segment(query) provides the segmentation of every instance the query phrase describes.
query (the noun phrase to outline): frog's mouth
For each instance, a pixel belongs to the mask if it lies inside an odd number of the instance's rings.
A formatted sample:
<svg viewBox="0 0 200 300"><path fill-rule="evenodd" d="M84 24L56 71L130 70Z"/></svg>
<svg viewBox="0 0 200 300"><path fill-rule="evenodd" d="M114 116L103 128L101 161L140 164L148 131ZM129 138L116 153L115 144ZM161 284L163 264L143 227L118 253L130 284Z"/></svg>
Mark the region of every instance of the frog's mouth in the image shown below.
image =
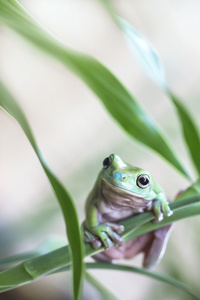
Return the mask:
<svg viewBox="0 0 200 300"><path fill-rule="evenodd" d="M127 199L127 204L131 202L151 201L148 199L149 193L151 193L152 192L148 190L148 194L144 192L144 189L142 194L140 193L134 192L128 189L126 189L122 187L120 187L112 183L106 182L108 181L103 180L105 184L105 186L109 187L111 189L110 191L111 193L114 193L120 197ZM116 198L113 194L113 198L117 199Z"/></svg>

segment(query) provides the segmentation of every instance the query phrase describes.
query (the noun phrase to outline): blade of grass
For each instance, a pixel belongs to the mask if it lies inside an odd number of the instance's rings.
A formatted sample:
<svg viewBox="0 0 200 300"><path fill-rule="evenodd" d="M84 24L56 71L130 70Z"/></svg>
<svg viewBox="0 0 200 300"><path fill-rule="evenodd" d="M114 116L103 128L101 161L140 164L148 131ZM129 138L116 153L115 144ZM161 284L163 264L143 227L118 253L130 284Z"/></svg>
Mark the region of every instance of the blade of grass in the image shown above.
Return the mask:
<svg viewBox="0 0 200 300"><path fill-rule="evenodd" d="M0 272L0 291L2 292L31 282L52 273L57 272L63 268L71 265L71 259L68 245L66 246L50 252L44 255L31 259L27 260L19 265L7 270ZM124 235L121 235L127 240L171 223L188 217L195 216L200 214L200 196L198 195L190 197L170 203L170 205L173 210L173 215L169 217L164 218L163 222L156 223L150 222L154 217L153 212L148 212L128 219L121 222L126 228ZM104 250L103 248L96 250L92 248L90 244L85 244L85 256L93 255ZM135 226L139 226L140 222L145 225L138 227L134 230Z"/></svg>
<svg viewBox="0 0 200 300"><path fill-rule="evenodd" d="M64 242L59 237L53 236L52 236L43 241L34 251L30 251L25 253L19 254L9 257L5 257L0 259L0 268L4 268L5 267L7 268L14 264L16 264L26 260L31 259L35 257L40 256L47 253L59 248L62 246L64 246Z"/></svg>
<svg viewBox="0 0 200 300"><path fill-rule="evenodd" d="M147 40L132 26L126 21L122 18L118 16L112 3L110 0L98 0L105 8L108 13L115 23L122 31L128 43L130 49L144 70L148 77L149 77L164 90L166 88L166 84L165 71L161 60L157 52Z"/></svg>
<svg viewBox="0 0 200 300"><path fill-rule="evenodd" d="M158 54L155 50L150 44L139 32L123 19L116 16L116 22L123 32L124 33L127 40L128 44L134 55L144 70L148 77L149 77L164 90L166 87L166 82L165 73L162 62Z"/></svg>
<svg viewBox="0 0 200 300"><path fill-rule="evenodd" d="M157 223L153 223L151 222L154 218L154 216L152 212L148 212L144 214L146 214L146 218L144 218L143 214L135 217L132 224L128 222L128 219L123 221L123 225L125 226L125 230L123 234L123 239L124 237L125 241L137 236L141 235L141 231L143 233L142 234L150 231L159 228L176 221L178 216L183 214L182 213L182 208L183 210L186 204L187 207L188 214L191 208L193 209L192 203L193 204L197 203L197 207L198 207L200 200L200 179L199 179L188 188L174 201L170 203L170 206L173 211L175 210L175 215L172 215L170 219L168 218L163 218L165 219L161 222Z"/></svg>
<svg viewBox="0 0 200 300"><path fill-rule="evenodd" d="M196 299L200 299L200 295L198 295L196 291L191 288L186 284L178 280L173 277L154 272L146 269L120 264L115 264L103 262L97 262L93 263L86 263L86 269L92 269L115 270L129 272L138 274L146 276L171 285L189 294ZM56 272L64 272L69 270L69 266L61 269Z"/></svg>
<svg viewBox="0 0 200 300"><path fill-rule="evenodd" d="M91 269L105 269L122 271L135 273L143 275L169 284L187 293L192 296L196 299L200 300L200 295L199 295L188 286L172 277L171 277L161 274L143 269L129 266L125 265L117 264L106 263L100 262L102 263L88 263L86 264L86 268Z"/></svg>
<svg viewBox="0 0 200 300"><path fill-rule="evenodd" d="M87 272L86 271L85 276L88 282L94 286L100 293L102 297L103 300L117 300L117 298L112 295L103 285Z"/></svg>
<svg viewBox="0 0 200 300"><path fill-rule="evenodd" d="M73 264L73 291L75 299L80 299L82 287L83 276L84 272L83 255L83 243L77 214L75 205L71 197L68 192L52 172L47 165L36 143L30 127L26 118L21 109L17 103L0 81L0 106L17 121L20 125L32 146L47 176L53 189L62 210L65 222L67 234L70 245L71 252ZM32 276L34 276L34 272L32 272Z"/></svg>
<svg viewBox="0 0 200 300"><path fill-rule="evenodd" d="M107 10L109 14L118 26L123 32L126 38L127 38L128 44L132 52L144 70L148 77L150 77L167 95L176 109L182 129L182 133L194 166L199 176L200 174L200 136L194 118L191 117L189 112L187 108L183 105L182 101L171 91L169 87L165 77L165 73L162 62L158 54L146 38L143 36L132 26L127 22L121 18L116 15L113 7L110 0L100 0Z"/></svg>
<svg viewBox="0 0 200 300"><path fill-rule="evenodd" d="M193 164L198 174L200 175L200 138L195 121L194 120L190 115L188 110L183 104L179 98L169 89L167 90L168 94L176 109L179 117L180 123L182 127L182 131L184 138L185 141L188 148L189 153L193 162Z"/></svg>
<svg viewBox="0 0 200 300"><path fill-rule="evenodd" d="M199 194L200 196L200 178L190 186L182 193L175 199L175 201L190 197L194 196L194 197Z"/></svg>
<svg viewBox="0 0 200 300"><path fill-rule="evenodd" d="M64 47L43 30L27 13L18 3L17 1L12 0L6 1L0 0L0 22L8 26L24 37L29 41L55 58L78 75L101 100L103 104L111 115L126 132L133 138L154 150L155 151L164 158L187 178L191 179L187 171L174 152L158 126L155 122L140 106L133 97L115 76L105 67L99 62L93 58L70 50Z"/></svg>
<svg viewBox="0 0 200 300"><path fill-rule="evenodd" d="M33 278L35 278L35 275L37 277L37 274L35 274L35 272L33 272L33 270L32 271L29 264L28 265L26 264L26 267L28 267L27 271L30 272L30 274L34 274ZM37 272L36 273L37 273Z"/></svg>
<svg viewBox="0 0 200 300"><path fill-rule="evenodd" d="M129 233L131 234L127 234L125 240L129 240L130 239L141 235L142 234L147 233L151 231L155 230L166 225L176 222L176 220L182 218L185 213L185 208L180 208L176 210L176 213L168 218L166 218L162 221L161 221L159 225L156 223L151 222L145 223L131 232ZM199 213L200 208L200 204L198 203L199 204L195 204L187 206L187 214L191 215L194 210L196 209L197 214L195 213L194 215L198 215ZM186 215L185 216L186 218Z"/></svg>
<svg viewBox="0 0 200 300"><path fill-rule="evenodd" d="M182 291L187 293L196 299L200 299L200 295L197 294L197 292L186 284L170 276L165 275L151 271L141 268L134 267L126 265L118 264L106 263L100 262L96 262L94 263L86 263L86 269L92 269L115 270L129 272L138 274L146 276L171 285L181 290ZM67 267L60 270L62 272L67 271L70 269Z"/></svg>
<svg viewBox="0 0 200 300"><path fill-rule="evenodd" d="M198 205L197 207L197 211L195 213L195 207L191 206L196 203L197 203L197 205L200 203L200 196L199 194L195 194L195 188L194 190L192 186L181 195L179 200L170 203L170 206L174 213L174 221L177 221L183 218L189 217L194 215L198 215L200 212ZM125 240L129 240L130 238L131 233L133 232L142 225L146 223L151 224L151 225L161 227L170 223L172 223L172 217L168 217L164 220L168 222L164 224L162 222L156 223L152 223L151 221L153 220L155 216L154 216L153 212L145 212L147 213L139 214L131 218L124 220L118 223L125 225L125 230L122 235ZM87 244L86 247L87 251L86 252L86 256L91 255L92 255L97 252L99 252L99 250L95 250ZM177 215L177 210L182 208L183 212L183 213ZM45 275L45 271L46 270L42 269L38 272L38 277L40 273L41 275L40 271L44 273ZM9 261L12 260L12 256L11 258L8 258L8 263L6 266L7 268L9 265ZM1 267L6 265L5 264L2 259L3 265L0 264L0 268ZM192 209L191 211L188 211L188 207L190 207L190 205ZM189 212L188 217L186 212ZM154 229L148 230L150 231L157 228L152 228ZM185 199L184 195L186 195ZM47 273L50 271L46 271ZM58 255L62 256L61 254ZM135 232L134 235L135 237Z"/></svg>
<svg viewBox="0 0 200 300"><path fill-rule="evenodd" d="M197 180L197 181L190 186L184 191L172 202L170 204L171 209L174 210L181 208L182 208L186 205L190 205L200 201L200 179ZM144 219L144 214L138 215L131 221L133 222L129 222L128 219L123 221L123 225L125 226L125 230L123 234L123 238L128 241L132 235L132 233L134 237L136 229L144 224L153 220L154 216L152 212L147 212L145 217ZM160 224L164 224L162 222L158 222L160 227Z"/></svg>

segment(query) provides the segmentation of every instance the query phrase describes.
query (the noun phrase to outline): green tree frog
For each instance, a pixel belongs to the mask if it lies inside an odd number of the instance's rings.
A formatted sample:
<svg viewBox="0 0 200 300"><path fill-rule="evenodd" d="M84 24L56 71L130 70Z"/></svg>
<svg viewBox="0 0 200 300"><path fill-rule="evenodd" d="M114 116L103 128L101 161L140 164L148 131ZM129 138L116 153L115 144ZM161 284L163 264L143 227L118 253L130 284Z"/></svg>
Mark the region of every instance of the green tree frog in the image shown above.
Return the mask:
<svg viewBox="0 0 200 300"><path fill-rule="evenodd" d="M124 230L124 226L116 223L116 222L137 214L152 210L155 215L154 223L163 220L163 215L169 216L173 213L170 208L166 197L162 189L147 171L124 162L117 154L112 154L103 160L103 167L92 190L87 199L86 206L86 219L84 223L84 240L91 243L93 248L97 249L104 245L105 251L95 255L94 258L101 261L112 261L116 259L133 257L140 252L145 252L143 266L149 268L155 266L160 260L164 253L171 226L166 226L144 235L130 240L125 243L123 239L120 235Z"/></svg>

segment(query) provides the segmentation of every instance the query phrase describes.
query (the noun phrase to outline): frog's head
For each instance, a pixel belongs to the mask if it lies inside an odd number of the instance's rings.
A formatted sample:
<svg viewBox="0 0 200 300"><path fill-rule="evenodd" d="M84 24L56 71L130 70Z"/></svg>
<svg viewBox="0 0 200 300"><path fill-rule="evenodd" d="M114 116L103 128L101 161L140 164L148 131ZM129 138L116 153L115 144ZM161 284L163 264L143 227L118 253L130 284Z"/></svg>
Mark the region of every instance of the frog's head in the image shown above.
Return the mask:
<svg viewBox="0 0 200 300"><path fill-rule="evenodd" d="M102 180L111 186L117 191L119 190L125 193L128 193L137 197L146 198L146 200L150 200L150 196L152 191L152 183L151 176L148 172L141 169L133 166L129 164L124 163L118 155L112 154L110 156L105 158L103 162L103 169L101 175Z"/></svg>

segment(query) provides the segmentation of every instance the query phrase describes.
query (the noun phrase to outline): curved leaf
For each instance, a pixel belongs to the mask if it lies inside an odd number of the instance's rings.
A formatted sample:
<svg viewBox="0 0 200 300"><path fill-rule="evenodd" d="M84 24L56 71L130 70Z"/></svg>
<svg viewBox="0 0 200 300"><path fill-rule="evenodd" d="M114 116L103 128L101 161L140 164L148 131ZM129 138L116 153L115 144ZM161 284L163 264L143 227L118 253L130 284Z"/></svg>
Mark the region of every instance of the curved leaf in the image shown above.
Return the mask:
<svg viewBox="0 0 200 300"><path fill-rule="evenodd" d="M0 268L6 267L6 268L10 267L10 266L21 262L47 253L64 246L64 242L59 237L53 236L46 239L40 244L38 246L34 251L30 251L25 253L19 254L9 257L1 258L0 261Z"/></svg>
<svg viewBox="0 0 200 300"><path fill-rule="evenodd" d="M50 252L41 256L25 261L19 265L7 270L0 272L0 292L15 288L28 283L52 273L62 271L62 269L66 267L71 265L71 259L68 245L66 246ZM170 203L170 205L173 210L173 215L169 217L164 218L163 222L154 223L149 220L153 220L154 216L153 212L148 212L143 214L132 217L121 222L125 227L125 232L122 236L127 240L171 223L184 218L195 216L200 214L200 194ZM96 250L92 248L90 244L85 244L85 256L93 255L104 250L103 248ZM144 224L140 226L139 224Z"/></svg>
<svg viewBox="0 0 200 300"><path fill-rule="evenodd" d="M196 299L200 300L200 295L197 295L197 293L193 291L190 287L172 277L171 277L161 274L143 269L125 265L117 264L106 263L100 262L102 263L88 263L86 264L86 268L93 269L105 269L123 271L135 273L147 276L153 279L155 279L169 284L176 287L185 292L186 292L192 296Z"/></svg>
<svg viewBox="0 0 200 300"><path fill-rule="evenodd" d="M167 88L166 87L166 82L165 73L162 62L158 54L155 50L150 44L134 27L130 26L130 24L121 18L117 18L117 22L119 26L123 31L128 42L130 48L148 76L157 84L163 89Z"/></svg>
<svg viewBox="0 0 200 300"><path fill-rule="evenodd" d="M200 137L194 118L191 117L188 110L173 92L169 89L168 90L168 94L176 109L179 117L180 123L182 127L182 132L187 146L194 166L200 176Z"/></svg>
<svg viewBox="0 0 200 300"><path fill-rule="evenodd" d="M155 151L164 158L185 176L189 179L191 179L183 165L170 146L160 129L151 117L143 110L118 79L105 67L99 62L91 57L73 52L61 45L44 31L41 27L39 27L18 3L13 0L6 1L0 0L0 21L13 29L38 47L54 57L67 67L72 69L77 75L81 77L90 88L101 100L108 111L112 116L129 135L150 148Z"/></svg>
<svg viewBox="0 0 200 300"><path fill-rule="evenodd" d="M103 285L87 272L86 271L85 276L88 281L91 284L99 291L101 295L103 300L117 300L117 298L112 295Z"/></svg>
<svg viewBox="0 0 200 300"><path fill-rule="evenodd" d="M200 195L200 178L190 186L175 199L175 201L178 201L186 198L193 197L199 197L196 195Z"/></svg>
<svg viewBox="0 0 200 300"><path fill-rule="evenodd" d="M18 104L6 89L0 81L0 106L9 114L18 121L23 130L31 144L46 174L54 191L63 213L64 218L66 226L67 234L70 245L71 252L73 264L73 288L75 299L79 299L80 298L82 283L84 269L83 260L83 243L81 234L75 205L71 197L67 191L56 177L49 168L44 160L38 147L36 143L30 127L27 120ZM34 272L32 272L30 276L35 277Z"/></svg>
<svg viewBox="0 0 200 300"><path fill-rule="evenodd" d="M167 89L167 84L165 76L165 71L161 60L157 52L152 46L147 39L146 39L132 26L126 21L122 18L117 15L113 5L110 0L99 0L105 8L113 20L122 31L128 43L130 49L140 64L143 68L148 77L149 77L157 84L163 89Z"/></svg>
<svg viewBox="0 0 200 300"><path fill-rule="evenodd" d="M182 127L182 132L184 139L189 151L193 164L199 175L200 175L200 136L194 119L190 115L187 108L183 104L181 100L171 91L169 87L165 77L165 73L161 59L156 51L145 37L140 34L136 29L127 22L121 18L117 17L115 13L112 5L110 0L100 0L104 5L109 13L112 17L116 24L120 27L128 41L128 44L132 52L144 70L148 77L150 77L168 96L175 107L176 108L180 123Z"/></svg>

